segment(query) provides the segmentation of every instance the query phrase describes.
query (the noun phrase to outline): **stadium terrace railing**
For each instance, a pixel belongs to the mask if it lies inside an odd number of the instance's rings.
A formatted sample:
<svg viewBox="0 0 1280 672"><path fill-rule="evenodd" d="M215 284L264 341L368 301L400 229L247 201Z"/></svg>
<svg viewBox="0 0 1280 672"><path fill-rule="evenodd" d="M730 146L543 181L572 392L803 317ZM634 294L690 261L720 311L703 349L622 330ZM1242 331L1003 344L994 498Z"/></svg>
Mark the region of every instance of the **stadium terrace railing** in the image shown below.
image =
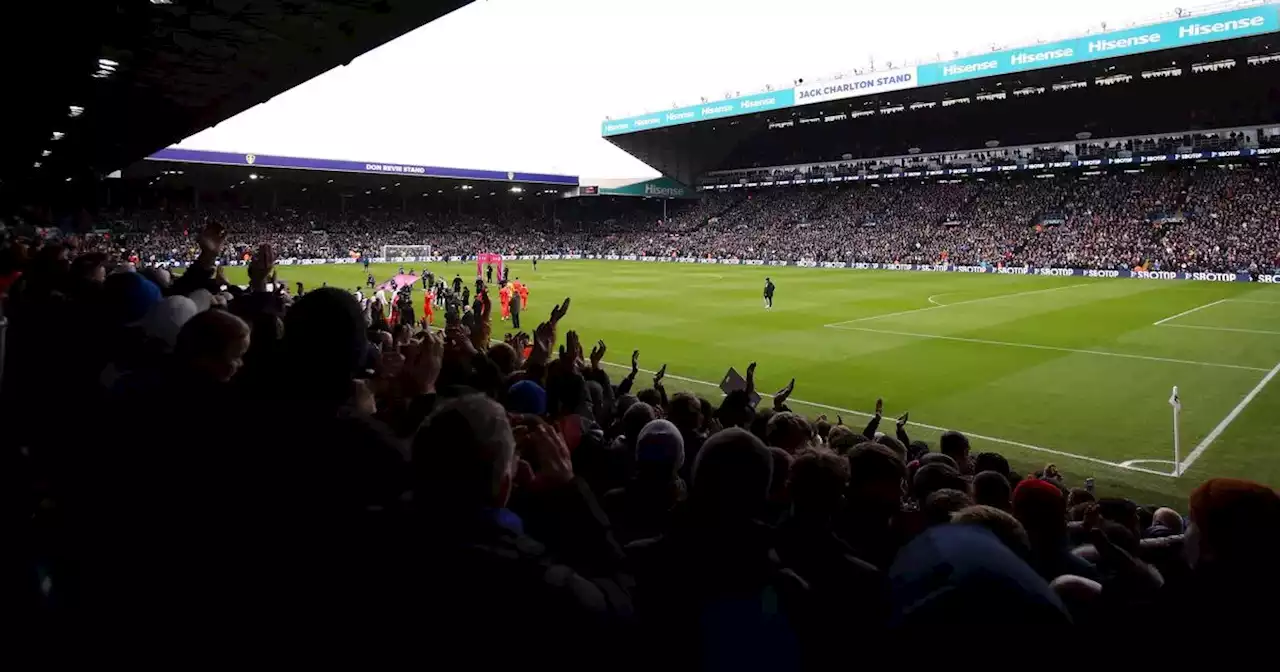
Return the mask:
<svg viewBox="0 0 1280 672"><path fill-rule="evenodd" d="M793 177L835 174L886 172L895 168L904 170L945 168L948 164L955 166L1040 164L1054 161L1043 156L1043 152L1061 152L1060 161L1102 158L1125 158L1144 155L1165 157L1187 155L1185 160L1269 156L1280 144L1271 141L1280 138L1280 126L1260 125L1197 130L1174 134L1166 133L1066 140L1019 145L894 155L708 171L699 181L704 184L731 183L735 181L758 181L772 175L779 177L789 174ZM1086 147L1090 153L1077 155L1075 149ZM1231 152L1235 150L1242 152L1213 156L1214 151ZM1154 147L1142 148L1147 143L1157 143ZM1125 150L1126 143L1137 148Z"/></svg>
<svg viewBox="0 0 1280 672"><path fill-rule="evenodd" d="M730 258L664 257L629 255L544 254L540 255L510 255L508 259L522 261L537 259L547 261L570 260L598 260L652 263L672 263L871 270L926 272L982 273L991 274L1103 278L1126 278L1146 280L1183 280L1217 282L1255 282L1265 284L1280 284L1280 273L1268 274L1167 271L1142 271L1123 269L1100 269L1013 267L986 265L935 265L843 262L791 261ZM475 256L421 257L368 258L369 263L426 263L474 261ZM335 264L354 264L358 261L349 257L326 259L281 259L276 263L281 266L301 266ZM187 264L182 262L161 265L185 269ZM242 266L246 263L238 260L226 264L230 266Z"/></svg>
<svg viewBox="0 0 1280 672"><path fill-rule="evenodd" d="M789 179L765 179L729 183L705 184L698 187L700 191L723 190L736 188L801 184L890 180L903 178L977 175L1023 171L1046 171L1077 168L1099 168L1113 166L1127 167L1200 160L1238 158L1257 158L1280 154L1280 146L1255 149L1249 148L1167 154L1152 154L1113 158L1103 157L1043 162L1032 162L1005 165L928 169L878 173L868 172L864 174L809 177L796 177Z"/></svg>

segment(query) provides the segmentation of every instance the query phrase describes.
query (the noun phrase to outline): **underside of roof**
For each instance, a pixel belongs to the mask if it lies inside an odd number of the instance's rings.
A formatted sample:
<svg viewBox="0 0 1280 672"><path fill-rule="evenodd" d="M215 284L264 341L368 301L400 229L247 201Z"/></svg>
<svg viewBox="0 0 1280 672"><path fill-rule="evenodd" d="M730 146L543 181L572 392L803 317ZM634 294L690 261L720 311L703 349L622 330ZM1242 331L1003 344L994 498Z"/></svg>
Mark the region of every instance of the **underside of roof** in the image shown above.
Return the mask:
<svg viewBox="0 0 1280 672"><path fill-rule="evenodd" d="M6 12L0 55L6 65L7 112L0 163L0 182L11 197L32 198L31 192L77 181L91 181L266 100L465 5L471 0L175 0L169 1L119 0L69 5L55 2L25 3Z"/></svg>

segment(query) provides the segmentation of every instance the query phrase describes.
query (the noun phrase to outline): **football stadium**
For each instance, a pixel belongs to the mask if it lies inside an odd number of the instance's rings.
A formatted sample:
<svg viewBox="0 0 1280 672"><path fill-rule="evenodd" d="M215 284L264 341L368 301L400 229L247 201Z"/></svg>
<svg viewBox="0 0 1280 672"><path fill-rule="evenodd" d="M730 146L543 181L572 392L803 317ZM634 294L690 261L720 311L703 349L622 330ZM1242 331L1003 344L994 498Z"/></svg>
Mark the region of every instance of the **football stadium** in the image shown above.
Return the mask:
<svg viewBox="0 0 1280 672"><path fill-rule="evenodd" d="M492 45L495 67L510 67L502 32L562 24L573 38L603 44L573 2L152 3L76 24L89 49L44 63L47 95L15 122L0 185L0 418L19 551L6 572L16 618L51 632L172 625L164 614L200 622L270 593L245 621L356 624L374 614L418 614L425 599L441 607L429 637L440 650L481 651L494 615L519 625L482 664L659 665L675 656L689 667L828 668L848 656L834 647L856 624L881 629L956 622L1076 627L1205 615L1243 622L1280 544L1280 124L1280 3L1251 1L1172 9L1049 31L1029 17L1005 19L1020 37L966 44L921 39L923 57L851 57L750 89L728 64L699 66L716 95L687 95L692 76L624 85L579 72L602 116L552 111L503 130L503 96L574 101L565 69L495 85L466 64L429 57L468 44ZM467 85L392 86L446 68ZM527 653L570 631L569 651Z"/></svg>

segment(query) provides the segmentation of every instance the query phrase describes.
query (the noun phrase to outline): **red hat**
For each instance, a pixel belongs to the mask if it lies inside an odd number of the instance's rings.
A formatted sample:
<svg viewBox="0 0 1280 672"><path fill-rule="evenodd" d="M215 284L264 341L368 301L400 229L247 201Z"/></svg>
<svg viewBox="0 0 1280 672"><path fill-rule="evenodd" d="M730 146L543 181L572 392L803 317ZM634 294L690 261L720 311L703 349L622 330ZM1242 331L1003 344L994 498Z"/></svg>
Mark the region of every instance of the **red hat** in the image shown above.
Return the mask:
<svg viewBox="0 0 1280 672"><path fill-rule="evenodd" d="M1263 485L1242 479L1216 478L1207 481L1196 488L1190 496L1190 517L1208 546L1219 552L1245 551L1259 541L1274 539L1280 532L1280 497L1275 490Z"/></svg>
<svg viewBox="0 0 1280 672"><path fill-rule="evenodd" d="M1060 488L1050 482L1040 479L1023 479L1016 487L1013 492L1012 501L1015 512L1021 510L1026 510L1033 507L1042 510L1051 507L1062 510L1064 516L1066 500Z"/></svg>

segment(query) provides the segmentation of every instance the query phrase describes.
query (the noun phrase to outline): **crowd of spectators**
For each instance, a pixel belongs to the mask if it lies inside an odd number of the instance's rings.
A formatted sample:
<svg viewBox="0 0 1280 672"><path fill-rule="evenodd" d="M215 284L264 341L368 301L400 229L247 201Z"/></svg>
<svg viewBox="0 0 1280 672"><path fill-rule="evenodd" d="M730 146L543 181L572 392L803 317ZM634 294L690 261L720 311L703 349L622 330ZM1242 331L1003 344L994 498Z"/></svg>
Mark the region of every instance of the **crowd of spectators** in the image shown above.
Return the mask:
<svg viewBox="0 0 1280 672"><path fill-rule="evenodd" d="M794 166L737 169L713 172L704 179L707 184L732 184L744 179L750 182L820 178L864 174L882 174L898 171L918 171L951 168L995 167L1103 158L1113 159L1156 154L1165 155L1198 151L1225 150L1274 146L1277 136L1231 132L1226 133L1210 132L1051 144L1037 147L1017 147L934 154L915 154L890 158L868 158Z"/></svg>
<svg viewBox="0 0 1280 672"><path fill-rule="evenodd" d="M221 286L215 264L243 235L213 224L196 231L194 263L179 277L59 242L17 239L3 252L3 306L10 323L1 396L6 520L13 523L2 576L11 632L32 623L95 633L118 647L155 647L193 639L224 652L257 647L228 634L229 628L309 637L375 631L372 642L404 631L430 661L480 661L485 667L783 669L832 668L890 645L874 633L893 628L914 639L924 626L1080 628L1107 634L1139 624L1204 622L1233 633L1258 623L1257 609L1280 596L1270 576L1280 541L1280 496L1265 484L1214 478L1195 488L1183 513L1109 496L1051 466L1019 474L1001 454L973 452L965 435L947 431L935 444L919 440L907 418L885 419L880 401L868 425L849 426L842 417L805 418L787 404L798 380L756 405L755 363L746 367L745 385L717 401L665 390L665 366L642 375L639 351L609 359L619 348L560 327L572 304L568 298L529 334L494 334L487 292L468 328L454 321L442 331L365 320L350 293L329 287L293 297L270 282L277 255L269 243L253 248L247 288ZM784 198L776 210L801 219L814 202L800 191Z"/></svg>
<svg viewBox="0 0 1280 672"><path fill-rule="evenodd" d="M257 243L270 242L282 258L332 258L379 255L384 245L430 245L436 254L464 256L485 249L510 254L600 254L753 258L795 261L998 264L1116 269L1142 267L1157 270L1269 272L1280 266L1280 214L1269 196L1280 184L1278 171L1260 167L1252 170L1211 168L1072 177L921 181L892 180L871 184L710 192L697 201L673 204L666 218L644 209L624 210L608 218L563 220L511 215L411 215L382 211L351 215L286 209L266 214L238 209L145 210L116 216L108 238L85 240L106 250L125 251L147 263L189 262L198 253L192 232L214 220L234 231L221 261L245 260Z"/></svg>
<svg viewBox="0 0 1280 672"><path fill-rule="evenodd" d="M258 243L269 242L282 258L333 258L380 255L384 245L430 245L436 255L465 256L484 250L509 254L606 254L782 260L937 264L942 263L1231 272L1270 272L1280 266L1280 208L1271 197L1280 186L1280 170L1259 165L1251 168L1204 167L1086 175L994 176L984 179L888 180L872 183L715 190L695 201L673 202L666 218L641 207L602 215L562 218L507 213L484 215L407 214L385 211L351 215L295 210L261 213L238 210L185 210L120 213L112 247L130 251L147 263L188 262L198 254L193 234L206 223L219 222L234 232L222 260L244 260Z"/></svg>

